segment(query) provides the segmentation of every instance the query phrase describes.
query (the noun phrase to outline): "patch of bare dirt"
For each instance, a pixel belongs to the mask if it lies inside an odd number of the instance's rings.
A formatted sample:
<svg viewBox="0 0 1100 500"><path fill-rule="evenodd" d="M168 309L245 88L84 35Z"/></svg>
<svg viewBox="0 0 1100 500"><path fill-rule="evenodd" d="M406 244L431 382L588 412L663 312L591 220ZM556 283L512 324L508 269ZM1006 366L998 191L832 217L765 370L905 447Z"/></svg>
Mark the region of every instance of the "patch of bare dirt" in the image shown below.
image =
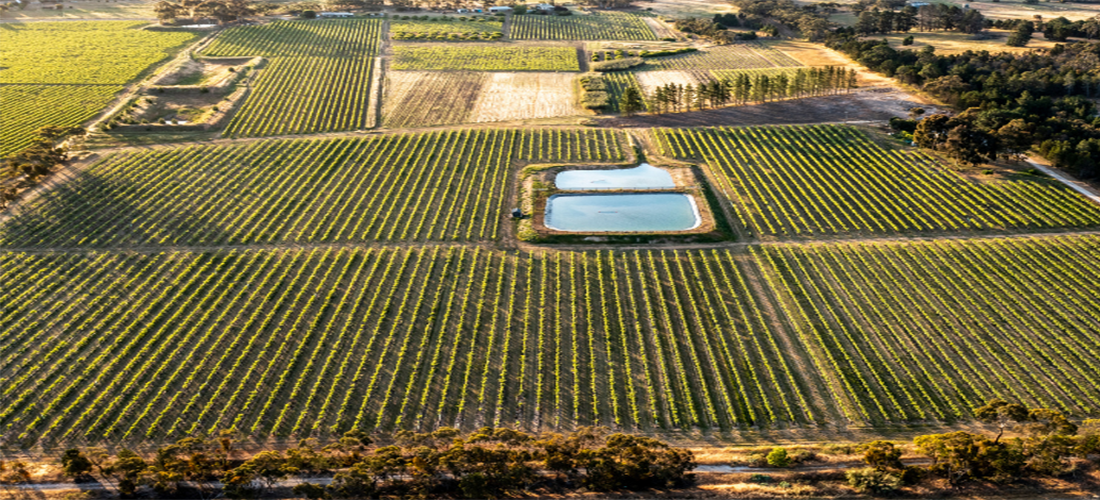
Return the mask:
<svg viewBox="0 0 1100 500"><path fill-rule="evenodd" d="M724 125L732 126L782 124L805 124L856 121L884 121L895 116L905 117L910 107L924 107L929 114L936 111L914 97L904 92L891 89L857 91L847 94L779 101L701 111L655 115L638 115L631 117L619 117L601 120L600 125L610 127L690 127Z"/></svg>

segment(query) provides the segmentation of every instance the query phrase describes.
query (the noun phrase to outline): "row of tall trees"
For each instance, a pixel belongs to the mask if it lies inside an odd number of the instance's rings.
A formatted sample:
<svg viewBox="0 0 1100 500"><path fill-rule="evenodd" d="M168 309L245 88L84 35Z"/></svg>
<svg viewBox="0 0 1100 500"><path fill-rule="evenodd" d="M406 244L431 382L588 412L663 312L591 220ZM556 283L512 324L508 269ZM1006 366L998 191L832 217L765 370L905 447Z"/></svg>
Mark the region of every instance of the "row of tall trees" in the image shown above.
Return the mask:
<svg viewBox="0 0 1100 500"><path fill-rule="evenodd" d="M769 74L763 73L758 74L740 73L731 78L713 80L696 85L668 84L657 87L652 94L645 98L651 112L658 113L694 111L722 106L730 103L743 104L754 102L765 102L781 99L833 94L849 91L856 87L856 74L854 70L831 66L819 68L802 68L786 73ZM628 95L625 91L621 98L620 109L625 115L641 110L641 105L636 105L636 100L642 94L634 87Z"/></svg>
<svg viewBox="0 0 1100 500"><path fill-rule="evenodd" d="M449 427L427 433L399 432L378 445L366 434L352 430L338 441L324 446L310 438L284 451L264 451L250 456L237 450L234 435L227 431L213 439L186 438L145 456L125 449L112 454L100 448L66 450L60 460L64 473L75 480L101 480L123 497L145 494L169 498L264 497L285 479L331 476L328 486L303 482L293 488L296 494L310 498L447 497L488 498L530 494L535 491L560 493L579 487L600 491L677 487L689 484L695 463L692 453L647 437L617 433L609 435L604 429L582 428L573 433L536 436L504 428L484 428L466 436ZM26 465L13 462L8 469L26 471ZM27 476L16 474L14 480Z"/></svg>

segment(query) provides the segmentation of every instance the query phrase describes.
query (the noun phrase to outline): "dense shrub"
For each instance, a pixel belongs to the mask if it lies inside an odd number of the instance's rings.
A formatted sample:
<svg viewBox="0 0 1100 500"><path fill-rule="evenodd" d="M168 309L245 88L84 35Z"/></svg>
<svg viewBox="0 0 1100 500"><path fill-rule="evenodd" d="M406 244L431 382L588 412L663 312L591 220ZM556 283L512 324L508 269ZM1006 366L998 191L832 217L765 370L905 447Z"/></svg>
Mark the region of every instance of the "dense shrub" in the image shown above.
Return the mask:
<svg viewBox="0 0 1100 500"><path fill-rule="evenodd" d="M595 71L605 72L610 71L620 71L629 69L640 65L644 63L643 59L639 57L623 57L625 58L596 62L592 64L592 69Z"/></svg>

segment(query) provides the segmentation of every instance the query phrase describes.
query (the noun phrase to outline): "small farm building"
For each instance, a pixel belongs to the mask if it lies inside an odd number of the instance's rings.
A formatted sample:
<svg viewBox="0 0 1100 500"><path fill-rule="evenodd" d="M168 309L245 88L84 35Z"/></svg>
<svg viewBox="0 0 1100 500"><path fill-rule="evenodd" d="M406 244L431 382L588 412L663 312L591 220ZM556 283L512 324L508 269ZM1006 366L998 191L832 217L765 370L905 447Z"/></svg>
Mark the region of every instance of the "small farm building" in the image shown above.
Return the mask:
<svg viewBox="0 0 1100 500"><path fill-rule="evenodd" d="M488 8L490 13L495 13L510 12L513 10L511 7L505 6L496 6Z"/></svg>
<svg viewBox="0 0 1100 500"><path fill-rule="evenodd" d="M354 17L354 14L347 12L322 12L319 17L326 18L349 18Z"/></svg>

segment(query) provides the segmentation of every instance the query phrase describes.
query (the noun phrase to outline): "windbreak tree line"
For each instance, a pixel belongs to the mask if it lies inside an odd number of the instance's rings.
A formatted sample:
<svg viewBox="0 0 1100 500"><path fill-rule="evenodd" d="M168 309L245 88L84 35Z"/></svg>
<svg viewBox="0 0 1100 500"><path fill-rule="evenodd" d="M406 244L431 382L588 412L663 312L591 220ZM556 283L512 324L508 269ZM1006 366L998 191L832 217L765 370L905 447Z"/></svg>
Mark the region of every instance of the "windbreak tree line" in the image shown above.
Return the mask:
<svg viewBox="0 0 1100 500"><path fill-rule="evenodd" d="M968 163L976 163L1007 155L1021 155L1034 148L1060 168L1066 168L1082 178L1092 178L1100 174L1100 124L1093 99L1100 95L1100 46L1087 43L1060 45L1049 51L1020 54L966 51L960 54L938 55L930 45L918 51L893 49L884 41L862 41L850 30L840 30L829 38L827 46L846 54L872 70L919 87L961 112L952 118L929 116L922 128L913 121L906 126L919 142L943 150L958 160ZM954 130L954 141L947 136Z"/></svg>
<svg viewBox="0 0 1100 500"><path fill-rule="evenodd" d="M671 83L657 87L646 99L651 112L659 113L701 110L716 107L731 103L742 105L751 102L766 102L774 100L833 94L853 89L856 85L856 71L835 67L819 68L799 68L795 70L781 70L774 72L760 72L734 71L718 79L696 85L686 85Z"/></svg>
<svg viewBox="0 0 1100 500"><path fill-rule="evenodd" d="M150 457L123 449L112 455L102 448L67 449L59 460L65 475L75 480L101 480L123 498L149 492L161 497L200 494L205 498L223 494L231 498L268 497L281 482L291 478L332 477L328 486L303 481L293 488L296 494L310 498L445 497L468 498L491 498L541 491L562 492L581 487L599 491L678 487L691 483L690 471L695 467L694 454L651 438L620 433L610 434L604 429L585 427L569 434L545 434L537 436L505 428L485 427L465 436L450 427L424 433L401 431L391 436L371 436L361 431L348 431L338 440L323 446L314 439L306 439L284 451L264 451L250 455L239 450L236 434L229 430L209 439L186 438L157 449ZM25 464L14 463L13 470L25 470Z"/></svg>

